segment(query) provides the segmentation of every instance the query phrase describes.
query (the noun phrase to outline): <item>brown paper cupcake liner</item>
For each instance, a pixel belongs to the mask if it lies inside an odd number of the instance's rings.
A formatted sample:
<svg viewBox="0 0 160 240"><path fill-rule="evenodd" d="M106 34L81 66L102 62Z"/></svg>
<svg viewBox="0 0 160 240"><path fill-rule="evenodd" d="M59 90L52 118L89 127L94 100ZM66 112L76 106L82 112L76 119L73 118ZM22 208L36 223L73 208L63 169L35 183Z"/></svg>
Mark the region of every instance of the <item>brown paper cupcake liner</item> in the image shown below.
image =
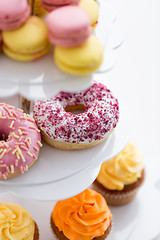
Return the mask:
<svg viewBox="0 0 160 240"><path fill-rule="evenodd" d="M135 196L137 192L138 188L132 191L131 191L124 193L120 193L122 192L116 194L112 193L114 194L106 193L106 191L101 189L94 185L92 189L96 190L98 192L103 195L106 200L108 205L112 205L115 206L126 204L130 202Z"/></svg>
<svg viewBox="0 0 160 240"><path fill-rule="evenodd" d="M59 231L58 226L57 228L53 221L52 217L51 215L50 222L52 231L56 239L63 240L69 240L63 233L62 231ZM106 240L104 239L110 240L112 232L113 225L114 225L112 221L111 221L110 225L102 236L93 238L92 240Z"/></svg>
<svg viewBox="0 0 160 240"><path fill-rule="evenodd" d="M34 236L34 240L39 240L39 231L37 223L35 221L35 229Z"/></svg>
<svg viewBox="0 0 160 240"><path fill-rule="evenodd" d="M111 190L107 189L101 184L96 180L95 181L92 185L92 189L93 189L100 193L104 196L106 200L109 205L113 205L116 206L126 204L130 202L135 196L139 188L142 184L144 180L145 174L143 169L142 174L142 175L135 183L128 185L126 185L123 190L120 191L116 190Z"/></svg>

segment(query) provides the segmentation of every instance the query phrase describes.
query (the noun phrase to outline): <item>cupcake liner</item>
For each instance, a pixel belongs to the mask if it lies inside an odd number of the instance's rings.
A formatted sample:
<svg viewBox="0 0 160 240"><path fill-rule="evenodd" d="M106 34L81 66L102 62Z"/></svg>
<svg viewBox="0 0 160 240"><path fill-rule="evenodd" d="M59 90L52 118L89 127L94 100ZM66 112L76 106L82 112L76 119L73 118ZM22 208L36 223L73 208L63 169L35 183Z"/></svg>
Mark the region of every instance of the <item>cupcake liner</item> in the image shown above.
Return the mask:
<svg viewBox="0 0 160 240"><path fill-rule="evenodd" d="M130 202L135 196L138 190L143 183L145 178L145 171L143 168L142 175L135 183L129 185L125 185L124 189L119 191L117 190L110 190L106 188L100 183L96 180L95 181L92 185L91 188L102 194L106 200L109 206L110 205L116 206L126 204Z"/></svg>
<svg viewBox="0 0 160 240"><path fill-rule="evenodd" d="M112 205L115 206L126 204L130 202L135 196L139 188L139 187L136 188L132 190L125 192L121 192L121 191L118 193L109 193L104 190L100 189L99 187L94 184L92 184L92 189L96 190L98 192L103 195L106 200L108 205Z"/></svg>
<svg viewBox="0 0 160 240"><path fill-rule="evenodd" d="M112 224L111 229L106 239L109 240L113 239L112 238L113 232L114 232L114 228L115 224L114 223L114 219L112 215Z"/></svg>
<svg viewBox="0 0 160 240"><path fill-rule="evenodd" d="M50 218L50 223L51 229L55 238L55 239L60 240L68 240L68 238L64 236L65 235L61 232L57 233L60 235L58 236L55 231L57 231L58 228L54 225L54 223L52 219L52 214ZM108 239L106 240L111 240L111 236L113 231L114 226L113 228L114 224L113 219L112 217L111 226L108 227L110 227L108 235L105 231L105 234L102 236L93 238L93 240L103 240ZM107 228L106 232L108 230Z"/></svg>
<svg viewBox="0 0 160 240"><path fill-rule="evenodd" d="M39 231L37 223L35 221L35 226L34 239L32 240L39 240Z"/></svg>

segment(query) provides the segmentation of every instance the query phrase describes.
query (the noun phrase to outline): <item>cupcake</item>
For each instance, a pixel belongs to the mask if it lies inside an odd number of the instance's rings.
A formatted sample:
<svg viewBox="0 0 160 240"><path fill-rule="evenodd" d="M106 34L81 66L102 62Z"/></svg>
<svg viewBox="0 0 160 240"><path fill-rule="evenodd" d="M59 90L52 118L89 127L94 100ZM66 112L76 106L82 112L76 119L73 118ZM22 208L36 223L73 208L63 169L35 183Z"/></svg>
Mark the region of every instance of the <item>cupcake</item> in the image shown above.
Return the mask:
<svg viewBox="0 0 160 240"><path fill-rule="evenodd" d="M8 203L0 202L0 239L3 240L30 240L38 240L39 238L39 234L37 225L32 218L30 213L26 210L21 207L20 205L12 203Z"/></svg>
<svg viewBox="0 0 160 240"><path fill-rule="evenodd" d="M108 204L113 205L122 205L127 203L131 201L135 196L139 187L140 187L143 182L144 178L144 165L143 163L141 154L133 143L129 143L124 149L122 152L112 159L102 164L99 174L97 178L93 184L93 189L97 190L97 191L101 192L106 199Z"/></svg>
<svg viewBox="0 0 160 240"><path fill-rule="evenodd" d="M110 209L109 209L105 200L102 195L91 189L88 189L74 197L64 200L57 202L53 210L51 217L51 226L56 236L61 240L75 240L79 239L88 240L94 239L95 240L101 240L106 239L111 229L112 219L112 215Z"/></svg>

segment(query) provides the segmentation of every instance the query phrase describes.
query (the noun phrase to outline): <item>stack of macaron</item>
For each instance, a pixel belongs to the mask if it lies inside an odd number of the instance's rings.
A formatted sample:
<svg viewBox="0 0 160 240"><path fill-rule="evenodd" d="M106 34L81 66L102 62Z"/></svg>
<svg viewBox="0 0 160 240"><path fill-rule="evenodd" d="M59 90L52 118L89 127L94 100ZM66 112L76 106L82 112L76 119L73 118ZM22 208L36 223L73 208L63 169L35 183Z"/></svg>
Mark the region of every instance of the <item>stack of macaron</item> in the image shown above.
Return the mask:
<svg viewBox="0 0 160 240"><path fill-rule="evenodd" d="M30 61L38 58L42 56L47 53L50 48L50 44L47 37L47 27L45 22L41 19L35 16L31 16L31 8L27 0L9 0L9 2L5 0L0 0L0 31L2 31L2 49L5 54L11 58L15 60L24 61ZM0 41L1 43L1 36Z"/></svg>
<svg viewBox="0 0 160 240"><path fill-rule="evenodd" d="M6 55L15 60L22 61L31 61L36 59L44 55L48 52L50 48L50 44L47 37L47 28L46 24L43 20L36 16L30 16L26 22L20 28L10 31L4 31L2 32L3 44L3 50Z"/></svg>
<svg viewBox="0 0 160 240"><path fill-rule="evenodd" d="M31 12L31 9L29 5L27 0L1 0L0 3L0 30L6 30L4 31L13 30L18 28L23 24L24 24L29 17Z"/></svg>
<svg viewBox="0 0 160 240"><path fill-rule="evenodd" d="M79 7L86 11L88 14L90 18L92 27L93 29L94 30L98 22L99 12L98 3L97 5L96 1L92 0L80 0Z"/></svg>
<svg viewBox="0 0 160 240"><path fill-rule="evenodd" d="M45 9L49 12L51 12L51 11L56 9L60 7L72 5L78 5L80 0L41 0L41 2Z"/></svg>
<svg viewBox="0 0 160 240"><path fill-rule="evenodd" d="M57 9L48 14L47 19L48 33L48 37L51 43L55 45L54 54L54 58L55 62L61 70L71 74L87 74L91 73L97 69L98 69L102 62L103 58L103 47L100 42L92 33L92 28L91 19L89 15L83 8L76 6L64 6ZM96 3L92 0L88 0L94 3Z"/></svg>
<svg viewBox="0 0 160 240"><path fill-rule="evenodd" d="M89 74L97 70L101 64L103 59L103 47L99 40L92 34L92 30L96 25L98 17L98 6L96 2L92 0L63 0L59 1L55 0L44 0L41 4L40 0L12 0L8 7L5 0L0 0L0 31L2 31L2 50L7 56L15 60L22 61L32 61L46 54L50 48L50 42L55 45L54 54L54 58L56 65L63 71L72 74L76 74L80 75ZM41 13L42 4L45 6L50 6L48 11L54 10L47 15L47 23L37 16L31 16L31 8L33 14L37 15Z"/></svg>

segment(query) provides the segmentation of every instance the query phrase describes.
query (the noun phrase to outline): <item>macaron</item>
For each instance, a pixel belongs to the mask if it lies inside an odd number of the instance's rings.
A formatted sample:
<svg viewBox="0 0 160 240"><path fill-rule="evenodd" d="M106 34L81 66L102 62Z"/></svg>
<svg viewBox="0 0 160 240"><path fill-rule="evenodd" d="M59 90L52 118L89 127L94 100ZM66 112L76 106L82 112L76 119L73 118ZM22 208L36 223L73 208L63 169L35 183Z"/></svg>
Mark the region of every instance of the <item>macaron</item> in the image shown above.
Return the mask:
<svg viewBox="0 0 160 240"><path fill-rule="evenodd" d="M0 30L11 30L19 28L28 18L30 16L31 10L31 9L27 0L0 0Z"/></svg>
<svg viewBox="0 0 160 240"><path fill-rule="evenodd" d="M50 44L47 37L47 28L46 24L43 20L38 17L34 16L31 16L24 25L22 25L19 29L10 31L5 31L2 33L3 45L2 47L5 54L9 57L19 61L31 61L40 57L47 53L50 48Z"/></svg>
<svg viewBox="0 0 160 240"><path fill-rule="evenodd" d="M48 13L47 19L48 31L48 35L50 42L56 45L64 47L72 47L77 46L83 43L90 35L92 31L90 19L87 13L82 9L78 7L74 6L66 6L57 9L49 14Z"/></svg>
<svg viewBox="0 0 160 240"><path fill-rule="evenodd" d="M68 5L78 5L80 1L81 0L41 0L43 6L48 12L52 12L51 11L56 9L56 8Z"/></svg>
<svg viewBox="0 0 160 240"><path fill-rule="evenodd" d="M100 66L102 62L103 58L103 47L99 40L93 35L91 35L84 43L77 47L67 48L57 46L55 47L54 56L55 62L60 69L65 72L72 74L83 75L91 73L97 70Z"/></svg>
<svg viewBox="0 0 160 240"><path fill-rule="evenodd" d="M98 4L97 5L96 1L90 0L80 0L79 7L85 10L88 14L91 20L91 24L93 28L93 30L96 26L98 22L99 15L99 11Z"/></svg>

